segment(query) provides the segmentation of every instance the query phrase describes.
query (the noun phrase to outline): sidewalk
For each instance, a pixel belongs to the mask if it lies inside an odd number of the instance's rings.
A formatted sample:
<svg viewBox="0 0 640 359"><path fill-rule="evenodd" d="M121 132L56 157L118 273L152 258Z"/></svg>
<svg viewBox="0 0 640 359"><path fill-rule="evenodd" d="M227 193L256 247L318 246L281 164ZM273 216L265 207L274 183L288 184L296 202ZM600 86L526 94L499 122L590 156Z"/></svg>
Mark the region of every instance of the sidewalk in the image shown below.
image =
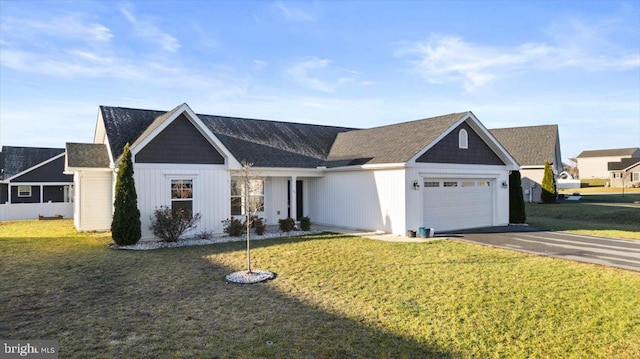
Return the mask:
<svg viewBox="0 0 640 359"><path fill-rule="evenodd" d="M375 232L359 230L314 224L312 224L312 229L328 232L345 234L363 237L375 240L403 243L418 243L431 242L443 239L447 239L447 237L440 237L436 236L431 238L411 237L402 236L376 231Z"/></svg>

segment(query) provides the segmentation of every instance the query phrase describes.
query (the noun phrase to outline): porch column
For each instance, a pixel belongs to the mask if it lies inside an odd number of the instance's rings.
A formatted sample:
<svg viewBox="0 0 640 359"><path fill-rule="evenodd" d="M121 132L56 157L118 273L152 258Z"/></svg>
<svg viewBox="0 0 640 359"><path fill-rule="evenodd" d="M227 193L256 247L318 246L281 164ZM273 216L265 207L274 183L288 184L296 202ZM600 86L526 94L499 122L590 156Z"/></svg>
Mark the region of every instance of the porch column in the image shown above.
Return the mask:
<svg viewBox="0 0 640 359"><path fill-rule="evenodd" d="M40 203L44 203L43 201L43 197L44 185L40 185Z"/></svg>
<svg viewBox="0 0 640 359"><path fill-rule="evenodd" d="M295 222L297 220L296 216L297 212L297 198L296 185L297 177L295 176L291 176L290 181L290 194L289 209L290 217L294 219Z"/></svg>
<svg viewBox="0 0 640 359"><path fill-rule="evenodd" d="M10 184L8 184L8 192L7 203L12 203L12 185Z"/></svg>

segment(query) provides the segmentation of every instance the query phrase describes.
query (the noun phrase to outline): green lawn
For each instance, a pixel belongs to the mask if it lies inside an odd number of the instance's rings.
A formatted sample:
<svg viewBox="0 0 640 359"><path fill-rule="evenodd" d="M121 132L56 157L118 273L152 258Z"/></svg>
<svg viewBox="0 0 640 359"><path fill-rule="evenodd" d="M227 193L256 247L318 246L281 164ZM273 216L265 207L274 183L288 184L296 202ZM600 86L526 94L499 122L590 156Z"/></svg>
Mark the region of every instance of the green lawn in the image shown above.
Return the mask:
<svg viewBox="0 0 640 359"><path fill-rule="evenodd" d="M605 202L631 203L640 199L640 194L622 196L618 195L586 195L578 202L571 202L567 201L556 204L550 204L526 203L527 223L534 227L538 228L565 231L616 238L635 239L640 239L640 207L606 206L601 204Z"/></svg>
<svg viewBox="0 0 640 359"><path fill-rule="evenodd" d="M640 273L531 255L445 240L428 243L391 243L340 235L314 235L301 238L277 239L253 242L254 267L278 273L274 281L246 286L224 283L224 276L245 266L244 242L148 251L115 251L107 248L108 236L101 234L75 234L70 220L4 223L0 225L0 339L57 339L60 343L60 358L192 358L422 358L426 357L529 358L640 358Z"/></svg>

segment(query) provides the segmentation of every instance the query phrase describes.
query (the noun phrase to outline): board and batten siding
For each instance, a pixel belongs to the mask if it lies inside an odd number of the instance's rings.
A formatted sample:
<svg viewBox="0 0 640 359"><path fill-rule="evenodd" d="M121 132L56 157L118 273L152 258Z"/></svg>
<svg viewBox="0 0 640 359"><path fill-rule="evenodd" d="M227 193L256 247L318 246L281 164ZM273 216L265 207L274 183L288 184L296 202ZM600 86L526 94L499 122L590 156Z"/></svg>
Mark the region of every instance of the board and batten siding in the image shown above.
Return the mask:
<svg viewBox="0 0 640 359"><path fill-rule="evenodd" d="M222 221L230 217L230 176L224 165L173 165L169 166L160 164L136 164L134 176L142 225L142 239L150 239L155 238L149 228L154 210L162 205L171 207L171 179L182 179L193 180L193 213L200 213L202 217L196 229L186 235L194 234L203 230L212 231L216 233L223 233L223 226Z"/></svg>
<svg viewBox="0 0 640 359"><path fill-rule="evenodd" d="M405 184L405 169L390 169L388 170L364 170L327 172L324 177L311 180L308 187L309 197L309 214L313 222L323 224L356 229L376 231L382 231L395 234L405 234L405 196L407 188Z"/></svg>
<svg viewBox="0 0 640 359"><path fill-rule="evenodd" d="M75 226L79 231L110 230L112 220L113 206L113 173L110 171L84 171L75 173L74 178L75 187L76 209L75 214L81 214L74 217Z"/></svg>
<svg viewBox="0 0 640 359"><path fill-rule="evenodd" d="M434 223L424 223L424 194L423 181L430 178L435 179L450 179L454 180L475 179L487 179L492 182L493 194L493 225L497 226L509 224L509 188L502 188L502 181L509 181L509 171L502 166L455 165L447 164L416 164L415 166L407 169L406 185L408 189L416 179L419 183L420 187L418 191L411 189L407 196L406 208L407 218L406 216L407 229L415 230L423 226L434 226Z"/></svg>

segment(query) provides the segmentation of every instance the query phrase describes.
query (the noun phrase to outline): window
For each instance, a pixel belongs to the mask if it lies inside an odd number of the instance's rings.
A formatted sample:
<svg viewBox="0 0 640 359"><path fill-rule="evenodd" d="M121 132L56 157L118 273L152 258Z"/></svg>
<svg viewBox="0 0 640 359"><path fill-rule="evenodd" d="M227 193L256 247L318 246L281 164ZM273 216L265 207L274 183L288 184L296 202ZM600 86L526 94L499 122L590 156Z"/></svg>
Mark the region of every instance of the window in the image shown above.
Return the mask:
<svg viewBox="0 0 640 359"><path fill-rule="evenodd" d="M264 211L264 180L250 180L248 185L249 197L248 209L250 213L260 212ZM245 215L245 186L245 182L241 180L231 180L231 215Z"/></svg>
<svg viewBox="0 0 640 359"><path fill-rule="evenodd" d="M463 181L462 183L462 187L473 187L475 186L475 182L473 181Z"/></svg>
<svg viewBox="0 0 640 359"><path fill-rule="evenodd" d="M466 130L465 129L461 129L459 132L459 148L462 149L468 149L468 134Z"/></svg>
<svg viewBox="0 0 640 359"><path fill-rule="evenodd" d="M478 187L490 187L491 182L489 181L479 181L478 183Z"/></svg>
<svg viewBox="0 0 640 359"><path fill-rule="evenodd" d="M639 182L640 180L640 173L638 172L633 172L631 178L632 176L632 181L635 182Z"/></svg>
<svg viewBox="0 0 640 359"><path fill-rule="evenodd" d="M425 181L424 183L424 187L440 187L440 182L438 181Z"/></svg>
<svg viewBox="0 0 640 359"><path fill-rule="evenodd" d="M18 197L31 197L32 195L32 191L31 186L18 186Z"/></svg>
<svg viewBox="0 0 640 359"><path fill-rule="evenodd" d="M622 178L622 173L613 172L615 173L613 173L613 177L614 179L618 178Z"/></svg>
<svg viewBox="0 0 640 359"><path fill-rule="evenodd" d="M446 181L442 184L444 184L444 187L458 187L458 182L456 181Z"/></svg>
<svg viewBox="0 0 640 359"><path fill-rule="evenodd" d="M171 207L173 211L184 210L189 212L193 212L193 180L189 179L176 179L171 181Z"/></svg>

